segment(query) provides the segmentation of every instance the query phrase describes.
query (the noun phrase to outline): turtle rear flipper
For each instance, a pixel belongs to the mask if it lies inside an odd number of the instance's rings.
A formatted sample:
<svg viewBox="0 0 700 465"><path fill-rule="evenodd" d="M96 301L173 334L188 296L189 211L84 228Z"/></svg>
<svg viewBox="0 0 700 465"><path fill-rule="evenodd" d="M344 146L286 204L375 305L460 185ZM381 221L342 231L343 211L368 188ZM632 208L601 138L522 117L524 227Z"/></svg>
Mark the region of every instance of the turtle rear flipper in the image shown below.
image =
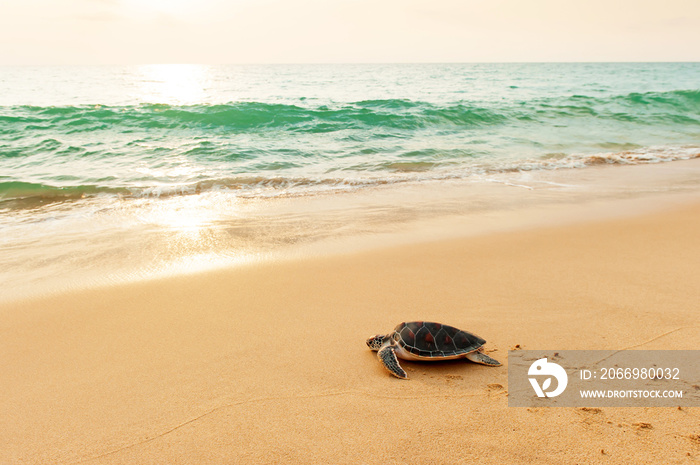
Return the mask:
<svg viewBox="0 0 700 465"><path fill-rule="evenodd" d="M402 379L408 379L406 372L402 369L398 362L394 345L386 345L379 350L377 354L379 358L383 364L387 369L391 373L395 376Z"/></svg>
<svg viewBox="0 0 700 465"><path fill-rule="evenodd" d="M489 366L500 366L501 363L482 352L478 350L464 356L469 360L473 362Z"/></svg>

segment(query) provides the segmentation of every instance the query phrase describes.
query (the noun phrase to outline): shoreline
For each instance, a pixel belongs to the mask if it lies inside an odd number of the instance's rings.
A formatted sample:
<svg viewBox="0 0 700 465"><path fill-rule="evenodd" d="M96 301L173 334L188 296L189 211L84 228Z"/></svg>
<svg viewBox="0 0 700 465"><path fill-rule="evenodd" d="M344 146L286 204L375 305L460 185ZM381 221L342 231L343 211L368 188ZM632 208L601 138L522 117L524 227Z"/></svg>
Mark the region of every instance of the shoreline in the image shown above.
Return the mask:
<svg viewBox="0 0 700 465"><path fill-rule="evenodd" d="M700 349L700 327L697 323L700 203L684 196L675 203L632 200L639 210L616 206L593 218L570 211L571 222L538 222L530 227L333 254L321 252L288 259L90 289L0 305L0 349L3 355L0 463L209 463L213 462L324 463L480 461L486 463L690 463L700 458L699 408L507 408L507 352L517 345L525 349ZM486 349L504 365L497 368L455 362L435 364L404 363L411 379L403 382L387 374L363 342L368 336L390 330L398 323L415 319L439 321L472 331L487 340Z"/></svg>
<svg viewBox="0 0 700 465"><path fill-rule="evenodd" d="M700 159L646 165L608 166L504 174L477 179L430 182L363 189L357 192L282 199L238 199L234 196L184 196L177 198L118 202L57 221L50 220L28 223L32 230L9 230L0 282L4 288L0 303L140 281L211 270L320 255L335 255L402 245L568 224L649 213L694 202L700 195Z"/></svg>

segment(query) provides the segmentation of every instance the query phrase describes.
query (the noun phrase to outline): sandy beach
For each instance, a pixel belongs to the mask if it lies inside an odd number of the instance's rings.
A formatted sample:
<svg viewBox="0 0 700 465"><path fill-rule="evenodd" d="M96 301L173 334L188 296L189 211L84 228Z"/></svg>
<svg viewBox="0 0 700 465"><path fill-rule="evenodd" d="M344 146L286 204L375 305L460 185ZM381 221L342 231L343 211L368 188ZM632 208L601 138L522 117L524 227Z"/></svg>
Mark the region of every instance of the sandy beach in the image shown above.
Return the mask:
<svg viewBox="0 0 700 465"><path fill-rule="evenodd" d="M2 304L0 317L0 464L385 463L550 463L693 463L700 459L700 411L696 408L530 408L508 408L508 351L516 347L527 349L693 349L700 347L698 264L700 260L700 203L696 200L640 214L593 218L578 222L338 254L325 254L106 287ZM430 319L470 330L486 339L488 354L504 363L497 369L458 361L436 364L403 363L411 380L391 378L365 344L367 336L390 331L398 322Z"/></svg>

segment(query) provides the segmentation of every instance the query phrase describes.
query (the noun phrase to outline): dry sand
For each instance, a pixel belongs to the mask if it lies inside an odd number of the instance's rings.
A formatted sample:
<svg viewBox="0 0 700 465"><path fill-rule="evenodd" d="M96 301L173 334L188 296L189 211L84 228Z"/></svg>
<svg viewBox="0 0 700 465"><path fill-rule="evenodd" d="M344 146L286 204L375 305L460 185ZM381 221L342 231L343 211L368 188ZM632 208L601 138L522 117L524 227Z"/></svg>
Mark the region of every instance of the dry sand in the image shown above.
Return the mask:
<svg viewBox="0 0 700 465"><path fill-rule="evenodd" d="M472 463L488 464L689 463L700 460L700 408L587 409L567 408L520 409L507 407L507 352L516 345L526 349L700 349L700 239L700 205L689 206L635 217L395 247L350 254L263 264L79 292L0 306L0 464L368 463ZM435 320L473 331L486 339L490 355L505 363L497 369L463 362L432 364L403 363L411 379L406 382L389 376L365 345L365 338L411 319Z"/></svg>

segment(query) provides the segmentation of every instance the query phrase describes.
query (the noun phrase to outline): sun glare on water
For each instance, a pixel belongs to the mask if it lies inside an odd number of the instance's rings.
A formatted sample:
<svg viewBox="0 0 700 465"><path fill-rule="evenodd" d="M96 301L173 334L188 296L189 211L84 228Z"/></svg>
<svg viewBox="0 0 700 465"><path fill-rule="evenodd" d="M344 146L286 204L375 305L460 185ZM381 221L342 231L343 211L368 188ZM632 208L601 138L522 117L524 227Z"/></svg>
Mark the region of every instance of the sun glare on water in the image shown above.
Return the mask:
<svg viewBox="0 0 700 465"><path fill-rule="evenodd" d="M139 67L138 74L139 99L148 103L160 103L182 105L201 103L205 93L208 81L208 67L203 65L173 64L160 64L156 65L146 65Z"/></svg>

